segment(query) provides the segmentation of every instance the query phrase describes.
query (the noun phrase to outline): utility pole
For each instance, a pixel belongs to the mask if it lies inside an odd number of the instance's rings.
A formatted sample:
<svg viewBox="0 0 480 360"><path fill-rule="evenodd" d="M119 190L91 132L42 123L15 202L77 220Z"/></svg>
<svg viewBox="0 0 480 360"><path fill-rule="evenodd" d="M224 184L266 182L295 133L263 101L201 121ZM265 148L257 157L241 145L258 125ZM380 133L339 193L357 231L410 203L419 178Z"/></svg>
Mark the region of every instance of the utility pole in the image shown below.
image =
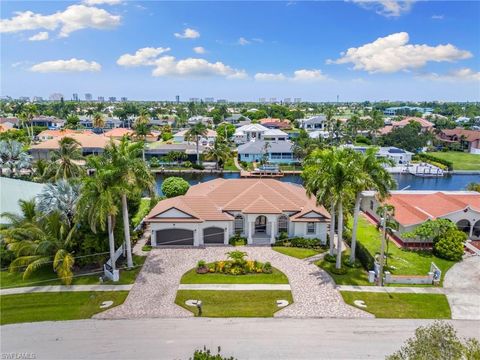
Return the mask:
<svg viewBox="0 0 480 360"><path fill-rule="evenodd" d="M385 250L386 228L386 223L387 209L384 205L383 208L383 217L381 218L382 230L381 247L380 258L380 262L378 278L378 284L379 286L383 286L383 274L384 264Z"/></svg>

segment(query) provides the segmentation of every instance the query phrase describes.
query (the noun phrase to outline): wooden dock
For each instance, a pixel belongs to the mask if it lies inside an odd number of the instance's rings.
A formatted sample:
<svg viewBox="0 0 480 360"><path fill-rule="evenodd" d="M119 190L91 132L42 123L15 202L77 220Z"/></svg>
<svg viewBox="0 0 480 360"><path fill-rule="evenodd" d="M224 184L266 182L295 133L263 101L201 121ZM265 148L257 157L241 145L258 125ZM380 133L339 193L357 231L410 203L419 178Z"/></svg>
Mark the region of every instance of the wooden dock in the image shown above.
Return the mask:
<svg viewBox="0 0 480 360"><path fill-rule="evenodd" d="M245 178L280 178L284 176L284 172L272 171L251 171L253 172L242 170L240 173L240 177Z"/></svg>

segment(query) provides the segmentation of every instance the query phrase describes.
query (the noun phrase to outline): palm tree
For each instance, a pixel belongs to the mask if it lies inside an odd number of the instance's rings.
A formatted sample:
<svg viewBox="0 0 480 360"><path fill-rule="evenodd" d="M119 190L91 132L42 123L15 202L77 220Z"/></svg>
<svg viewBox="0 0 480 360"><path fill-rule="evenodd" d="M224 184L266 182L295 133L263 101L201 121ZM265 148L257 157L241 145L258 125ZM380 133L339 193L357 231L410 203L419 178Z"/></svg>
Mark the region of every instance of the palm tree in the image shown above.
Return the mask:
<svg viewBox="0 0 480 360"><path fill-rule="evenodd" d="M0 175L4 167L9 168L9 176L13 177L14 174L18 174L22 169L31 169L32 163L32 157L28 153L23 150L23 143L13 140L7 140L5 141L0 141Z"/></svg>
<svg viewBox="0 0 480 360"><path fill-rule="evenodd" d="M105 126L105 119L102 113L98 112L96 112L93 116L92 124L94 128L102 129L102 133Z"/></svg>
<svg viewBox="0 0 480 360"><path fill-rule="evenodd" d="M69 226L73 226L74 217L79 194L80 194L80 185L77 183L71 183L64 179L60 179L54 184L50 183L46 184L43 190L36 198L37 204L37 209L43 214L48 215L53 212L57 212L62 216L62 220L67 222Z"/></svg>
<svg viewBox="0 0 480 360"><path fill-rule="evenodd" d="M315 195L318 203L323 204L330 204L331 209L330 238L330 250L332 254L332 247L335 222L335 209L337 213L337 254L336 269L341 268L341 252L343 237L344 204L348 203L352 196L352 186L355 175L354 164L356 159L353 150L345 148L329 148L324 150L316 150L305 160L305 168L302 176L304 179L308 195Z"/></svg>
<svg viewBox="0 0 480 360"><path fill-rule="evenodd" d="M93 232L96 233L98 227L103 231L107 228L108 233L111 263L112 270L115 270L115 263L114 259L115 249L114 229L116 217L119 211L118 205L121 192L125 190L118 180L118 170L113 168L103 157L94 156L88 159L88 166L94 170L94 175L83 177L81 194L77 204L77 214L86 215L87 220Z"/></svg>
<svg viewBox="0 0 480 360"><path fill-rule="evenodd" d="M145 148L144 143L145 145L147 135L150 133L149 124L149 115L146 111L142 111L142 113L136 118L133 126L135 133L136 137L142 141L142 156L144 162L145 160Z"/></svg>
<svg viewBox="0 0 480 360"><path fill-rule="evenodd" d="M216 161L217 169L224 166L225 162L229 159L230 155L230 149L226 143L221 141L217 139L212 147L210 147L207 151L207 156L214 158Z"/></svg>
<svg viewBox="0 0 480 360"><path fill-rule="evenodd" d="M466 189L469 191L473 191L480 192L480 183L479 183L472 182L468 184Z"/></svg>
<svg viewBox="0 0 480 360"><path fill-rule="evenodd" d="M53 180L77 178L84 174L85 170L78 162L84 159L82 155L81 144L76 140L69 137L64 137L59 140L59 149L53 152L51 158L51 162L46 171L49 180Z"/></svg>
<svg viewBox="0 0 480 360"><path fill-rule="evenodd" d="M74 257L69 251L71 243L71 239L76 227L70 227L67 223L63 221L62 216L59 212L53 212L47 215L37 214L29 219L26 215L23 219L21 217L8 228L0 232L8 247L15 254L16 259L11 262L10 267L11 272L18 271L23 269L23 279L27 279L33 273L46 266L53 264L53 269L64 284L70 285L73 278L73 273ZM11 218L11 214L2 214L2 216L6 216Z"/></svg>
<svg viewBox="0 0 480 360"><path fill-rule="evenodd" d="M186 135L186 139L189 140L193 140L196 142L196 146L197 164L200 164L199 143L201 137L207 135L208 131L206 127L203 123L199 122L194 125L187 131Z"/></svg>
<svg viewBox="0 0 480 360"><path fill-rule="evenodd" d="M130 235L130 229L127 198L132 196L146 189L152 194L154 193L154 185L155 181L145 162L141 160L140 155L143 149L143 144L139 143L130 143L124 137L118 145L112 142L107 147L105 151L105 156L113 168L118 173L115 177L120 186L122 186L121 196L123 220L127 257L127 266L132 268L133 264Z"/></svg>
<svg viewBox="0 0 480 360"><path fill-rule="evenodd" d="M350 263L355 263L356 240L357 236L358 221L360 210L360 205L362 198L362 192L368 190L372 190L377 192L377 195L381 201L389 195L389 190L395 187L395 182L392 176L385 168L386 165L393 166L393 161L384 157L378 158L376 156L378 149L374 147L368 148L365 154L356 153L357 161L354 162L356 174L354 181L354 186L356 194L354 209L352 232Z"/></svg>

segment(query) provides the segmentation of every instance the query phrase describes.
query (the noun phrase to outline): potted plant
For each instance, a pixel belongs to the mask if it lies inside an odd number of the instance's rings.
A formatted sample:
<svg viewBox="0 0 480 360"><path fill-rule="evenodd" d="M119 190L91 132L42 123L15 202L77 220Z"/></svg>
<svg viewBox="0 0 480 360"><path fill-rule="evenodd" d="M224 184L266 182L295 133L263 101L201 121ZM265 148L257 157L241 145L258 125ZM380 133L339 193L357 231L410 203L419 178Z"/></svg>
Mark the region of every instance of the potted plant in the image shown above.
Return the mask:
<svg viewBox="0 0 480 360"><path fill-rule="evenodd" d="M205 274L209 272L209 268L207 266L205 261L204 260L200 260L197 262L197 266L196 271L198 274Z"/></svg>

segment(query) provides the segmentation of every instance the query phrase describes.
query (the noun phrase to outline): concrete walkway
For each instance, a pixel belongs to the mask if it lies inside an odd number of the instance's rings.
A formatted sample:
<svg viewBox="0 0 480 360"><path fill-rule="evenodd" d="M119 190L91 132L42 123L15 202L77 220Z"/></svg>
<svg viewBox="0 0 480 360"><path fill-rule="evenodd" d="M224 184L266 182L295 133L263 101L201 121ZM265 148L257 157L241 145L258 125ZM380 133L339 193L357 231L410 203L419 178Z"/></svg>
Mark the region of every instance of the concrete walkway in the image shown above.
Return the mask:
<svg viewBox="0 0 480 360"><path fill-rule="evenodd" d="M25 294L29 293L52 292L71 292L94 291L129 291L133 288L133 283L128 285L78 285L66 286L62 285L56 286L47 286L25 287L20 287L4 289L0 289L0 296L2 295Z"/></svg>
<svg viewBox="0 0 480 360"><path fill-rule="evenodd" d="M241 291L276 290L283 290L290 291L291 289L290 284L180 284L178 288L180 290L203 290L226 291Z"/></svg>
<svg viewBox="0 0 480 360"><path fill-rule="evenodd" d="M357 286L341 285L337 285L337 290L342 291L363 292L386 293L400 293L423 294L444 294L446 293L445 289L436 287L407 287L369 286Z"/></svg>

